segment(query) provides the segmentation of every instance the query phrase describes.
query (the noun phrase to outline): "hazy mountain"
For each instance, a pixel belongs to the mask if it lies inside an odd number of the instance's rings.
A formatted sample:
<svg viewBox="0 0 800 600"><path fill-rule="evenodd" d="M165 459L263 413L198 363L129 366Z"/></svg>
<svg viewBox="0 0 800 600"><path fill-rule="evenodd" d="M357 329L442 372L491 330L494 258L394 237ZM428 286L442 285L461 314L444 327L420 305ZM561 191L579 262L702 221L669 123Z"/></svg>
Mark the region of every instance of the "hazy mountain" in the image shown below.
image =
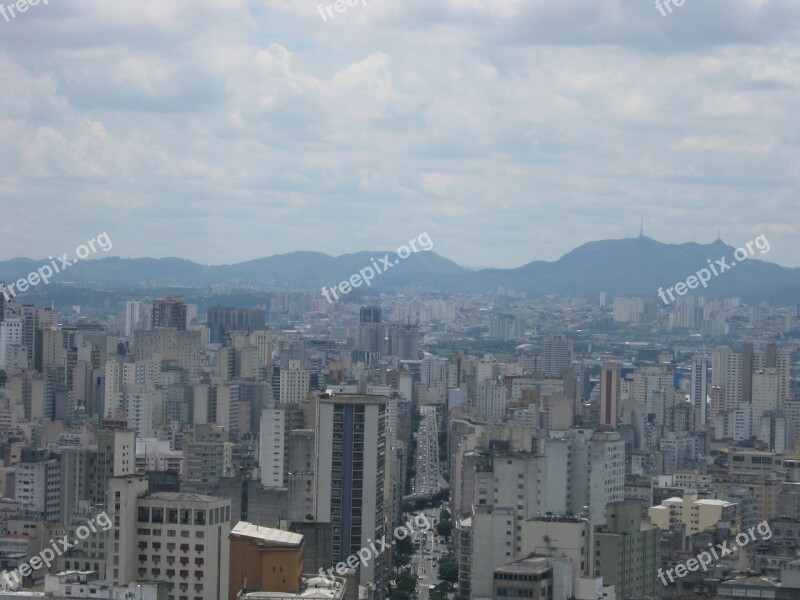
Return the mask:
<svg viewBox="0 0 800 600"><path fill-rule="evenodd" d="M656 299L658 288L673 286L718 259L725 257L728 264L737 264L709 281L707 289L698 288L705 295L713 298L736 295L747 301L765 300L785 304L800 303L800 269L791 269L764 262L770 256L754 247L755 255L740 263L733 257L735 249L718 240L711 244L665 244L646 237L590 242L579 247L553 262L535 261L514 269L467 269L433 252L417 252L374 278L372 289L386 291L411 286L446 292L484 292L500 285L537 296L547 294L589 296L605 291L610 295L635 295ZM334 286L380 259L386 251L349 254L333 257L317 252L295 252L229 265L206 266L178 258L148 259L124 259L112 257L80 262L53 277L54 284L81 283L109 289L140 287L147 278L151 286L205 286L224 283L290 289L316 289ZM14 281L49 261L20 258L0 263L0 280Z"/></svg>

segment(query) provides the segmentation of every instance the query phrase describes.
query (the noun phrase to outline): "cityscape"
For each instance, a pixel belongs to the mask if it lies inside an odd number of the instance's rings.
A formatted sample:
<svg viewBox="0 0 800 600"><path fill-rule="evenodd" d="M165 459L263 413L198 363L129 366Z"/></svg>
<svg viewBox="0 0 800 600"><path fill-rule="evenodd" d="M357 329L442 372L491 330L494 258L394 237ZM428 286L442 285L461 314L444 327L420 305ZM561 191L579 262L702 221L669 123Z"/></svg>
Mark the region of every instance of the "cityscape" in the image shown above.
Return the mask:
<svg viewBox="0 0 800 600"><path fill-rule="evenodd" d="M0 0L0 600L800 600L800 14L798 0L111 0Z"/></svg>
<svg viewBox="0 0 800 600"><path fill-rule="evenodd" d="M186 289L166 296L142 284L137 293L112 305L103 295L92 304L60 310L0 294L0 422L2 537L0 597L289 600L293 598L465 600L514 596L555 599L734 597L797 598L800 591L800 423L800 308L689 294L666 306L659 299L599 294L595 297L537 297L501 287L476 295L425 291L374 294L371 301L328 302L321 290L252 292L262 305L226 306L237 290Z"/></svg>

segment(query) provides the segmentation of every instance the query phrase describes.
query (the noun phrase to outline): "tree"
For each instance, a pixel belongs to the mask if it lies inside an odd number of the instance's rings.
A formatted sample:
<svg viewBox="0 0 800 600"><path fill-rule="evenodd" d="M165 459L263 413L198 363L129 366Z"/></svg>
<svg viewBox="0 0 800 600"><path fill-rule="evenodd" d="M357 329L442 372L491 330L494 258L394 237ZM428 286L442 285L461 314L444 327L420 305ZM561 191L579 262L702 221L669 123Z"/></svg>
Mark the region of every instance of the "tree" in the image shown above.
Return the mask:
<svg viewBox="0 0 800 600"><path fill-rule="evenodd" d="M441 517L436 526L437 533L441 536L448 538L452 535L452 522L449 520L445 520Z"/></svg>
<svg viewBox="0 0 800 600"><path fill-rule="evenodd" d="M414 547L411 538L407 537L402 539L397 539L394 556L396 564L402 567L409 564L414 553Z"/></svg>
<svg viewBox="0 0 800 600"><path fill-rule="evenodd" d="M397 556L411 557L414 553L414 546L411 537L406 537L402 539L397 538L395 549Z"/></svg>
<svg viewBox="0 0 800 600"><path fill-rule="evenodd" d="M451 554L441 558L438 569L438 578L444 582L448 582L452 585L458 581L458 565L454 555Z"/></svg>
<svg viewBox="0 0 800 600"><path fill-rule="evenodd" d="M402 573L396 580L397 590L411 594L415 592L416 588L417 580L414 574L410 573Z"/></svg>

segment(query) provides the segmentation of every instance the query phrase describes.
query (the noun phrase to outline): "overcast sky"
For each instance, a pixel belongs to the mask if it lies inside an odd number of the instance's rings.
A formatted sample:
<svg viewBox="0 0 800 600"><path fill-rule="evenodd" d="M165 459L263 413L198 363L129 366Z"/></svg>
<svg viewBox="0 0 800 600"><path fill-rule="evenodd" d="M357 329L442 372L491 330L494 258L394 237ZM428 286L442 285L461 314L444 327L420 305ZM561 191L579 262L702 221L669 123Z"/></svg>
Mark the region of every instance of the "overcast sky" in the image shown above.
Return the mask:
<svg viewBox="0 0 800 600"><path fill-rule="evenodd" d="M723 241L736 246L765 233L772 247L765 260L800 267L798 248L800 156L800 2L796 0L687 0L664 17L651 0L366 0L322 20L315 0L105 0L44 0L8 21L0 17L0 259L61 255L105 230L115 245L110 254L131 257L177 256L208 264L229 263L298 250L315 250L334 255L361 250L390 250L427 230L438 253L465 266L517 266L536 259L553 260L586 241L636 236L642 216L647 236L666 242L712 242L721 228Z"/></svg>

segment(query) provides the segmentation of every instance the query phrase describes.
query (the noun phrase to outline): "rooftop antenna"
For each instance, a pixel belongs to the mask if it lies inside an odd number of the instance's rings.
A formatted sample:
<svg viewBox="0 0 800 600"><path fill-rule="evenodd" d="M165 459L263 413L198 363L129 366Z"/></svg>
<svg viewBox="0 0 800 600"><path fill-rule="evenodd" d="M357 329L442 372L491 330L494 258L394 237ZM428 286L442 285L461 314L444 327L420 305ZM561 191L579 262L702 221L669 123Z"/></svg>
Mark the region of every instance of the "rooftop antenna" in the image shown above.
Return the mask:
<svg viewBox="0 0 800 600"><path fill-rule="evenodd" d="M640 216L640 228L639 237L642 238L644 237L643 220L642 216L641 218Z"/></svg>

